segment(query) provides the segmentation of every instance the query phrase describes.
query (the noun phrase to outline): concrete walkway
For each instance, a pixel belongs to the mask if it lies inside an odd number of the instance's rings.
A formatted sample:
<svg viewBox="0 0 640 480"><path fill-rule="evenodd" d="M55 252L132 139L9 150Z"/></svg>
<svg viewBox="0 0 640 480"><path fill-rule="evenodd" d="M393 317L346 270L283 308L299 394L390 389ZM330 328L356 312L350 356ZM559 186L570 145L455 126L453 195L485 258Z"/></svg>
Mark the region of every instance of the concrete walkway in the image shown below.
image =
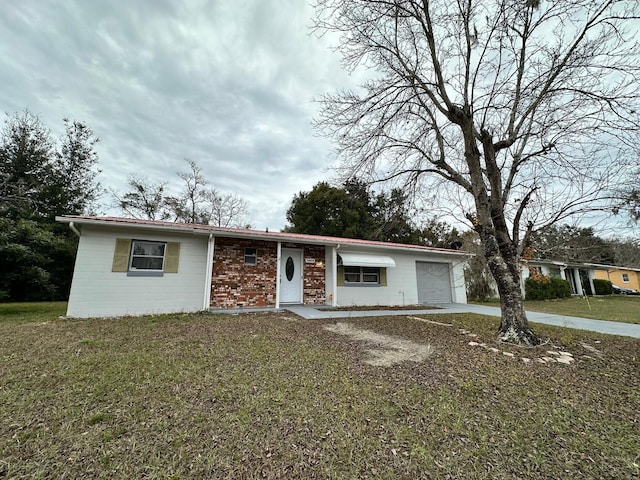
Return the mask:
<svg viewBox="0 0 640 480"><path fill-rule="evenodd" d="M472 313L500 317L500 308L473 304L442 304L438 309L424 310L386 310L364 311L342 311L318 309L308 306L294 306L286 307L287 310L309 320L337 318L351 318L373 316L404 315L421 315L451 313ZM568 328L578 329L608 334L640 338L640 325L601 320L597 320L544 313L527 311L527 317L530 322L546 324Z"/></svg>

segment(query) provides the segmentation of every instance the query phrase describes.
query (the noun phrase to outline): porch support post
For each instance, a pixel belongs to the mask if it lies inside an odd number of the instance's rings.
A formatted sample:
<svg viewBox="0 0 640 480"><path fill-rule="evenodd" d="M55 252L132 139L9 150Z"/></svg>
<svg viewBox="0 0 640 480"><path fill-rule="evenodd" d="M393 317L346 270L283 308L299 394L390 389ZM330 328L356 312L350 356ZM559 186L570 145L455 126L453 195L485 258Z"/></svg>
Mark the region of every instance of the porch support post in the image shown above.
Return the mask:
<svg viewBox="0 0 640 480"><path fill-rule="evenodd" d="M281 274L281 242L277 242L277 247L276 272L276 291L275 308L278 309L280 308L280 298L281 280L280 282Z"/></svg>
<svg viewBox="0 0 640 480"><path fill-rule="evenodd" d="M215 243L215 237L211 233L208 238L207 247L207 257L205 271L205 289L203 297L203 310L207 310L210 309L211 303L212 271L214 255Z"/></svg>
<svg viewBox="0 0 640 480"><path fill-rule="evenodd" d="M595 274L594 269L590 268L587 270L587 274L590 285L591 291L594 297L596 293L595 288L593 281L595 278Z"/></svg>
<svg viewBox="0 0 640 480"><path fill-rule="evenodd" d="M338 305L337 274L337 247L331 247L331 253L332 259L331 263L332 273L332 291L333 295L331 303L331 306L335 307Z"/></svg>
<svg viewBox="0 0 640 480"><path fill-rule="evenodd" d="M584 296L584 291L582 287L582 282L580 276L579 269L577 268L572 268L571 270L574 280L575 278L575 283L577 292L576 292L580 297Z"/></svg>

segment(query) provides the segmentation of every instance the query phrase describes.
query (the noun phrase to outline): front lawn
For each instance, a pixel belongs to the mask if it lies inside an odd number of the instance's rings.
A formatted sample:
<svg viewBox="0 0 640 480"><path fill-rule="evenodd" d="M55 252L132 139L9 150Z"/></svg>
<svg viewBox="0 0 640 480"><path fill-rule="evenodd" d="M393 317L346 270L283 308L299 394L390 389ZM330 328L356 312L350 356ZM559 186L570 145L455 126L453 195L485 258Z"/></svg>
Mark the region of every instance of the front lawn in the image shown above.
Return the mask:
<svg viewBox="0 0 640 480"><path fill-rule="evenodd" d="M23 322L48 321L66 315L67 302L40 302L38 303L0 303L0 322Z"/></svg>
<svg viewBox="0 0 640 480"><path fill-rule="evenodd" d="M527 310L571 316L602 320L606 320L636 324L640 324L640 296L604 296L602 297L579 297L555 300L539 301L525 301L525 307Z"/></svg>
<svg viewBox="0 0 640 480"><path fill-rule="evenodd" d="M640 474L640 340L537 325L535 330L552 342L542 347L526 349L494 342L498 319L474 315L428 315L428 320L455 324L449 327L402 316L343 320L352 328L432 346L435 351L419 363L408 361L385 368L364 363L374 345L324 329L331 321L305 321L290 313L230 315L179 315L101 320L59 320L59 311L32 306L6 316L6 306L0 306L0 477L15 478L446 478L458 479L632 478ZM523 357L535 359L568 349L576 360L571 364L524 362ZM487 346L469 345L470 340Z"/></svg>

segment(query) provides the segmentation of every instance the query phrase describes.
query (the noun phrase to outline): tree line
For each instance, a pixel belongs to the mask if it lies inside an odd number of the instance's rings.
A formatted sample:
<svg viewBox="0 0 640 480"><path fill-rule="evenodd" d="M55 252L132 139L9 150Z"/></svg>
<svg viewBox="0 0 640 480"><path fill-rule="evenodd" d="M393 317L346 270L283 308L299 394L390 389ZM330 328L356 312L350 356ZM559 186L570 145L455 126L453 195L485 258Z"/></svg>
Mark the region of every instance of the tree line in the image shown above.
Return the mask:
<svg viewBox="0 0 640 480"><path fill-rule="evenodd" d="M56 214L92 214L98 198L105 192L97 180L99 172L96 145L99 140L84 122L63 119L65 133L57 139L38 117L26 110L6 117L0 141L0 301L58 300L67 298L78 239L65 227L55 222ZM467 288L470 298L481 298L488 294L491 274L482 252L480 237L475 230L460 231L433 215L428 216L413 207L412 197L400 188L375 193L365 181L352 179L337 185L319 181L311 190L295 194L286 215L289 223L283 231L449 248L461 248L478 254L467 265ZM245 220L248 212L248 203L237 194L220 192L208 182L197 163L186 158L187 168L176 174L179 186L171 188L168 181L159 182L130 175L126 192L111 191L112 204L126 217L175 222L211 224L222 227L250 228ZM640 267L640 244L632 240L600 238L591 228L582 228L558 224L532 233L529 242L536 258ZM632 196L628 190L619 205L636 211L638 194L634 189Z"/></svg>
<svg viewBox="0 0 640 480"><path fill-rule="evenodd" d="M80 213L88 211L99 193L96 145L98 139L85 123L64 119L65 132L61 138L55 138L36 116L26 111L8 116L2 131L0 141L0 301L13 300L53 300L66 298L70 285L77 241L68 230L55 222L55 215L62 213Z"/></svg>
<svg viewBox="0 0 640 480"><path fill-rule="evenodd" d="M450 248L457 239L458 231L445 223L433 218L417 220L416 216L417 212L412 207L408 195L400 189L395 188L387 192L376 193L364 182L357 180L349 180L338 186L333 186L326 182L320 182L307 192L300 192L295 195L287 212L287 219L290 224L284 230L289 232L364 239L369 240Z"/></svg>
<svg viewBox="0 0 640 480"><path fill-rule="evenodd" d="M63 300L68 298L78 239L67 227L54 221L56 215L71 214L94 214L98 199L106 193L98 181L98 155L95 146L100 140L84 122L63 119L65 133L57 139L35 114L25 111L6 116L0 138L0 301L26 301ZM187 159L188 170L176 174L183 186L174 192L167 188L168 182L156 183L131 176L128 182L129 191L122 193L111 191L114 204L125 216L175 222L211 224L226 227L248 226L244 221L248 209L247 202L236 194L220 192L209 184L196 162Z"/></svg>
<svg viewBox="0 0 640 480"><path fill-rule="evenodd" d="M65 133L57 139L38 117L26 110L6 117L0 144L0 301L58 300L67 298L78 239L66 228L54 221L55 215L92 213L97 200L104 191L98 181L98 157L95 147L99 140L85 123L63 119ZM470 297L482 298L488 293L490 273L481 251L479 236L473 230L460 231L434 216L425 216L412 206L411 197L398 187L386 192L374 192L365 181L351 179L337 186L321 181L310 190L296 193L288 210L285 231L449 248L460 248L477 253L467 268L467 287ZM245 220L248 210L248 203L236 194L220 192L208 183L198 163L186 159L187 169L176 174L182 187L170 189L167 181L159 182L130 176L126 192L111 191L113 205L127 217L176 222L212 224L223 227L250 227ZM599 238L592 229L557 225L552 225L531 235L530 243L537 258L579 262L590 262L640 267L640 245L631 240ZM633 202L637 195L624 197L620 205L638 208Z"/></svg>

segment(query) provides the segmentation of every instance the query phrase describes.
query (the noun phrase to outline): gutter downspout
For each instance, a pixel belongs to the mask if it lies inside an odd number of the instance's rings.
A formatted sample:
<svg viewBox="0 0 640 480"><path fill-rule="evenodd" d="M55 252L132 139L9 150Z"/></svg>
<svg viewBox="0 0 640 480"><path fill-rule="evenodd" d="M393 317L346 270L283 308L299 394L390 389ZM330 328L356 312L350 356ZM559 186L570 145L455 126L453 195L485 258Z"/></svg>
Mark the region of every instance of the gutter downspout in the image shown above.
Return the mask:
<svg viewBox="0 0 640 480"><path fill-rule="evenodd" d="M79 230L75 227L74 222L69 222L69 227L79 238L81 235L81 234Z"/></svg>
<svg viewBox="0 0 640 480"><path fill-rule="evenodd" d="M208 236L207 249L207 256L205 274L205 288L203 298L203 310L209 310L211 306L212 270L214 254L215 242L215 238L212 233Z"/></svg>

